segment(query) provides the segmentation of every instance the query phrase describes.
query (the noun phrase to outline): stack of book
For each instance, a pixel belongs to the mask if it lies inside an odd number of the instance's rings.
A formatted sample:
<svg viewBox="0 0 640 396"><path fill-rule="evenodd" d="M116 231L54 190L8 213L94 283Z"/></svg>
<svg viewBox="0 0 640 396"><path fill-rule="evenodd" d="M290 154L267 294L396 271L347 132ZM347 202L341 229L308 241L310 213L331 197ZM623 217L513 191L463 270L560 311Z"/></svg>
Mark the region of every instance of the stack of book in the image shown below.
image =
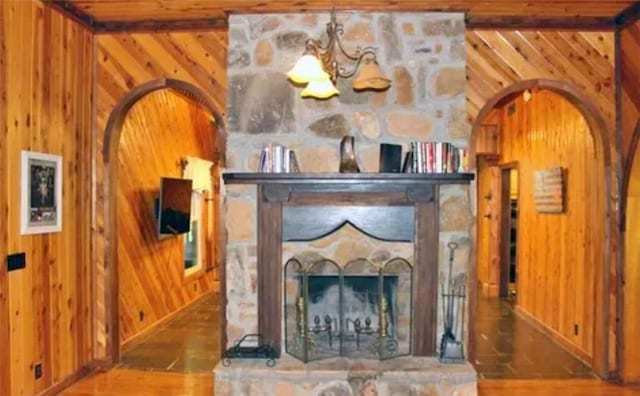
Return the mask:
<svg viewBox="0 0 640 396"><path fill-rule="evenodd" d="M469 172L468 155L468 149L455 147L453 144L446 142L416 142L411 143L411 150L407 154L403 168L403 172L418 173L464 173Z"/></svg>
<svg viewBox="0 0 640 396"><path fill-rule="evenodd" d="M260 155L258 167L258 172L263 173L295 173L300 172L299 166L295 154L293 150L281 145L274 145L270 144L263 148Z"/></svg>

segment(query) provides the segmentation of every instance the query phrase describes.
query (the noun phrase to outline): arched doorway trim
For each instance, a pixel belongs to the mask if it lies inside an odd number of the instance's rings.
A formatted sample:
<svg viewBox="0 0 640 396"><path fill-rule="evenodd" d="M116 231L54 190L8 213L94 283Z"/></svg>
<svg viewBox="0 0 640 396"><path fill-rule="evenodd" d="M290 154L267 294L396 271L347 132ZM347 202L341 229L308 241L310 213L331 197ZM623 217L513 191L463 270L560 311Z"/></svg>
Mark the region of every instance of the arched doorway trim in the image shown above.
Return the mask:
<svg viewBox="0 0 640 396"><path fill-rule="evenodd" d="M150 93L163 89L173 89L205 107L213 116L216 128L216 141L220 150L220 163L225 164L226 142L226 132L224 121L215 104L200 88L187 82L173 79L157 79L138 86L132 90L120 100L111 113L106 127L102 154L104 174L103 188L104 206L104 284L105 324L107 328L106 341L106 358L109 363L113 364L119 361L120 356L119 339L119 303L118 299L119 291L117 252L118 239L117 230L117 155L122 127L129 111L138 100ZM226 303L225 278L225 263L220 263L221 292L222 300L222 312L225 312ZM218 241L222 250L225 246L224 241ZM226 346L226 341L223 335L221 342ZM224 235L219 229L217 235ZM224 318L221 325L225 327ZM219 224L225 224L222 219ZM224 257L224 250L220 256Z"/></svg>
<svg viewBox="0 0 640 396"><path fill-rule="evenodd" d="M603 158L598 163L603 180L604 189L603 193L604 211L603 215L604 233L603 237L604 243L603 266L597 274L595 286L596 294L596 305L601 308L595 310L595 319L594 340L602 340L602 345L594 349L594 358L593 369L599 376L606 378L609 374L609 366L608 357L611 346L609 344L610 315L609 298L610 288L609 284L611 259L611 198L611 159L610 132L605 121L591 101L580 91L572 85L565 82L545 79L532 79L518 82L504 89L496 94L487 101L473 121L469 142L473 147L477 133L483 122L493 109L502 102L527 89L544 89L552 91L562 96L575 106L583 115L588 125L595 142L596 158ZM475 359L475 312L471 308L469 321L470 327L469 332L470 358ZM477 242L474 237L474 242L470 278L475 280L477 276L477 265L476 261ZM470 306L476 303L478 296L476 282L470 282ZM475 197L471 197L475 205Z"/></svg>

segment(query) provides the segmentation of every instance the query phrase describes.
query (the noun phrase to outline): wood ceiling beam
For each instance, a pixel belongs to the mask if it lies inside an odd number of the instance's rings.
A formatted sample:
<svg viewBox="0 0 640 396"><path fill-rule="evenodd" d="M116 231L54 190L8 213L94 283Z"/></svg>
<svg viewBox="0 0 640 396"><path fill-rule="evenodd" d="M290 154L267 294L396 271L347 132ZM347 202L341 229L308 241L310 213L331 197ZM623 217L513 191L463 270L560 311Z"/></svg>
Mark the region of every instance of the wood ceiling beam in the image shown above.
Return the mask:
<svg viewBox="0 0 640 396"><path fill-rule="evenodd" d="M87 28L92 31L94 31L96 22L90 15L79 8L70 1L66 0L41 0L46 5L52 6L51 8L60 12L71 19L79 23Z"/></svg>
<svg viewBox="0 0 640 396"><path fill-rule="evenodd" d="M574 30L589 31L612 30L616 28L616 22L614 18L604 17L584 17L568 19L562 18L527 17L503 16L499 17L471 16L466 16L466 25L467 29L490 30L508 29L521 30Z"/></svg>
<svg viewBox="0 0 640 396"><path fill-rule="evenodd" d="M212 30L224 30L228 29L228 23L227 18L207 18L203 19L163 20L139 21L109 21L96 23L94 30L98 33L133 32L189 31Z"/></svg>
<svg viewBox="0 0 640 396"><path fill-rule="evenodd" d="M635 3L628 7L615 17L616 24L619 28L623 29L639 20L640 18L640 1Z"/></svg>

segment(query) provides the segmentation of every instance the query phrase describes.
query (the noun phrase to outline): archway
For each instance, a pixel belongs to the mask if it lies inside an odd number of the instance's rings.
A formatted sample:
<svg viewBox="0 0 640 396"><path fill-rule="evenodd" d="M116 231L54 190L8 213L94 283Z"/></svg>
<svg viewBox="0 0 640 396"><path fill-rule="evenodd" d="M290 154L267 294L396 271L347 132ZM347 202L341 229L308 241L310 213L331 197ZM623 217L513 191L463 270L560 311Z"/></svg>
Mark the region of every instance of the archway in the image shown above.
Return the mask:
<svg viewBox="0 0 640 396"><path fill-rule="evenodd" d="M107 328L106 347L108 361L112 364L118 362L120 357L119 326L119 291L118 268L117 184L118 172L117 156L121 133L124 121L129 111L140 99L153 92L164 89L171 89L204 107L214 118L217 145L220 149L220 155L219 162L224 166L226 147L226 132L223 120L211 99L197 87L184 81L169 79L159 79L144 84L132 90L116 105L109 118L105 133L103 152L104 180L103 192L104 206L105 273L104 278L105 324ZM222 307L223 313L226 303L224 299L225 294L225 267L221 260L220 275L221 283ZM222 229L218 229L216 233L221 251L218 256L224 257L224 241L220 240L222 235ZM221 208L216 208L220 216L222 216ZM226 340L221 340L222 345L226 345ZM225 224L221 219L219 225Z"/></svg>
<svg viewBox="0 0 640 396"><path fill-rule="evenodd" d="M640 234L640 225L638 221L640 212L640 155L638 151L640 147L640 119L634 131L629 150L629 155L625 164L622 188L621 210L624 215L623 224L624 228L623 235L623 265L622 276L625 281L621 288L621 303L619 308L621 320L620 327L621 340L618 352L621 356L621 380L626 383L637 383L640 378L640 363L637 358L640 351L640 346L636 341L638 325L640 324L640 317L637 311L637 297L640 293L640 251L638 243L638 238Z"/></svg>
<svg viewBox="0 0 640 396"><path fill-rule="evenodd" d="M603 242L601 251L598 251L597 263L603 262L602 266L595 267L594 284L595 301L593 339L593 351L592 366L596 373L605 378L608 374L608 360L609 350L608 339L610 327L609 308L609 272L611 255L609 251L610 241L610 229L609 214L611 210L609 194L611 188L609 174L611 167L611 156L608 133L606 125L596 108L583 94L569 84L552 80L536 79L519 82L503 90L491 98L483 107L473 122L471 136L471 141L473 145L483 122L494 108L510 101L525 90L540 90L549 91L562 97L581 113L593 139L593 146L595 161L593 165L599 185L603 186L602 193L597 192L597 198L602 208L597 214L597 218L602 227L598 234ZM478 292L475 282L471 282L472 289L470 293L470 306L475 306L478 296ZM470 329L470 346L472 359L475 359L475 329ZM472 268L471 279L477 279L477 263ZM476 322L475 312L472 310L470 323L474 326ZM474 252L477 252L477 237L474 241ZM474 196L471 200L477 204Z"/></svg>

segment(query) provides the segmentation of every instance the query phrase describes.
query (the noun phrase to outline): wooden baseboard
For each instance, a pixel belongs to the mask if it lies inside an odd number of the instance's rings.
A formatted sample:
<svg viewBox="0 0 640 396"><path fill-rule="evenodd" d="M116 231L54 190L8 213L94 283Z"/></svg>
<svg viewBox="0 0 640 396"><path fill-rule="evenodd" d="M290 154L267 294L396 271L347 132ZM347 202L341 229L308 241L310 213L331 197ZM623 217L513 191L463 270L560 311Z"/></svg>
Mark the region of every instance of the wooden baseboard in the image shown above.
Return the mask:
<svg viewBox="0 0 640 396"><path fill-rule="evenodd" d="M593 367L593 357L588 355L587 352L578 347L565 337L556 331L550 328L545 324L531 314L520 307L521 306L516 305L515 310L516 314L537 329L549 337L563 348L572 354L584 363L590 367Z"/></svg>
<svg viewBox="0 0 640 396"><path fill-rule="evenodd" d="M157 328L166 323L182 312L196 303L215 293L219 290L219 286L214 286L212 289L201 295L189 303L160 319L137 334L122 342L120 346L121 353L128 351L148 338Z"/></svg>
<svg viewBox="0 0 640 396"><path fill-rule="evenodd" d="M98 361L92 361L87 365L81 368L73 374L56 384L45 390L37 396L48 396L57 395L67 388L93 372L97 370L98 365Z"/></svg>

